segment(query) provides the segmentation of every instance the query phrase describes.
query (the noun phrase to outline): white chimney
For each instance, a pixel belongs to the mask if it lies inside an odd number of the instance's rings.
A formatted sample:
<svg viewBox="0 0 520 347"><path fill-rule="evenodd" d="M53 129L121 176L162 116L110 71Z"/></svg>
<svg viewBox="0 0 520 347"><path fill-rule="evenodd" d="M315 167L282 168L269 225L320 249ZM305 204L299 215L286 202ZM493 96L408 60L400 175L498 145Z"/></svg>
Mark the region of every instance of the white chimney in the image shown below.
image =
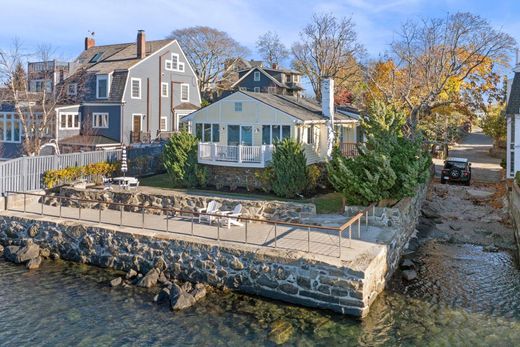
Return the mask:
<svg viewBox="0 0 520 347"><path fill-rule="evenodd" d="M518 48L515 51L515 66L513 70L516 73L520 72L520 62L519 60L520 52Z"/></svg>
<svg viewBox="0 0 520 347"><path fill-rule="evenodd" d="M327 140L327 156L330 158L332 154L333 147L335 139L334 128L334 80L329 77L324 77L322 81L321 88L322 100L321 98L322 106L322 113L325 118L328 118L327 123L327 131L328 135Z"/></svg>

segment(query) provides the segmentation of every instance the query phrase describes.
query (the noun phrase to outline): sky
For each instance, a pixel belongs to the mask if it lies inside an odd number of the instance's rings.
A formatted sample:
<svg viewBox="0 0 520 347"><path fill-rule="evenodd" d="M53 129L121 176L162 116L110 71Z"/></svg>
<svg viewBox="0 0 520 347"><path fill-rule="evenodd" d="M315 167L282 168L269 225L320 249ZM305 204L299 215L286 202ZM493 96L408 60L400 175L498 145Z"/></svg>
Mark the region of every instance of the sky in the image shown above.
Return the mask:
<svg viewBox="0 0 520 347"><path fill-rule="evenodd" d="M107 44L135 41L137 29L145 29L147 39L162 39L173 30L190 26L203 25L214 27L227 32L235 39L252 51L252 58L256 58L255 45L258 36L268 31L276 31L284 43L289 46L298 39L298 33L311 20L313 13L332 13L339 17L352 17L361 43L365 46L368 58L376 58L388 50L390 43L399 30L402 23L408 20L435 17L443 17L450 13L468 11L486 18L492 25L507 32L520 42L520 1L516 0L334 0L327 1L287 0L136 0L0 0L1 23L0 38L0 49L8 49L14 38L19 39L27 51L34 51L39 44L50 44L55 50L58 59L71 60L81 53L85 38L89 31L94 31L97 44Z"/></svg>

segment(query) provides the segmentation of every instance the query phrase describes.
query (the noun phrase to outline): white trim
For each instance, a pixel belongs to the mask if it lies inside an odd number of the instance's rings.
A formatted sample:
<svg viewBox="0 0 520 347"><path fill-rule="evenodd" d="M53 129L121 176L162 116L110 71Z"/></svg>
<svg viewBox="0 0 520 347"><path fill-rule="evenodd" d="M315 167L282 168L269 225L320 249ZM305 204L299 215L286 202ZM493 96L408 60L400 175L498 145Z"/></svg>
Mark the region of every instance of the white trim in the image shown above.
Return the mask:
<svg viewBox="0 0 520 347"><path fill-rule="evenodd" d="M0 143L21 143L22 141L23 133L22 122L20 118L16 119L17 113L15 112L0 112L0 120L3 124L2 130L3 130L2 138L0 139ZM11 136L11 140L6 140L7 134L7 123L9 120L10 124ZM15 123L18 123L18 140L14 138L15 128ZM7 118L8 114L10 116L8 120Z"/></svg>
<svg viewBox="0 0 520 347"><path fill-rule="evenodd" d="M108 74L100 74L96 75L96 98L99 99L107 99L109 98L110 90L110 85L109 81L110 79L110 75ZM106 90L106 96L104 97L100 97L99 94L99 80L101 79L105 79L104 77L106 77L106 83L107 83Z"/></svg>
<svg viewBox="0 0 520 347"><path fill-rule="evenodd" d="M142 93L142 82L141 78L132 77L130 87L131 85L131 99L141 99ZM138 96L134 96L134 82L137 81L138 83Z"/></svg>
<svg viewBox="0 0 520 347"><path fill-rule="evenodd" d="M254 87L253 92L258 93L262 92L261 91L261 88L259 87Z"/></svg>
<svg viewBox="0 0 520 347"><path fill-rule="evenodd" d="M140 130L138 131L142 132L143 130L143 124L144 122L143 117L145 115L138 113L133 113L132 116L132 120L131 118L132 124L131 128L133 132L137 131L134 129L134 119L136 116L140 116L141 119L140 124Z"/></svg>
<svg viewBox="0 0 520 347"><path fill-rule="evenodd" d="M259 82L261 79L261 74L259 70L258 70L254 72L254 80L255 82ZM258 75L258 79L257 77Z"/></svg>
<svg viewBox="0 0 520 347"><path fill-rule="evenodd" d="M68 84L67 85L67 95L70 96L76 96L77 94L77 83L70 83ZM70 88L73 87L75 88L73 88L74 92L72 93L70 92Z"/></svg>
<svg viewBox="0 0 520 347"><path fill-rule="evenodd" d="M193 68L189 62L184 52L180 46L177 40L174 40L179 50L182 55L184 60L188 66L195 80L195 85L198 86L199 79ZM197 92L199 104L199 106L202 101L202 100L199 88L195 88Z"/></svg>
<svg viewBox="0 0 520 347"><path fill-rule="evenodd" d="M164 69L167 71L173 71L172 64L172 60L170 59L165 59L165 65Z"/></svg>
<svg viewBox="0 0 520 347"><path fill-rule="evenodd" d="M178 53L171 53L172 70L172 71L176 71L179 72L179 67L180 57ZM176 67L173 66L174 57L176 57Z"/></svg>
<svg viewBox="0 0 520 347"><path fill-rule="evenodd" d="M285 86L282 84L277 80L266 72L262 68L258 67L254 67L256 68L253 68L249 71L231 86L230 88L233 88L243 80L250 74L254 71L256 70L261 72L267 77L273 81L274 83L280 87L284 88Z"/></svg>
<svg viewBox="0 0 520 347"><path fill-rule="evenodd" d="M190 85L187 83L181 83L180 86L180 98L181 102L189 102L190 98ZM183 97L183 93L182 89L183 87L187 87L187 97L185 100Z"/></svg>
<svg viewBox="0 0 520 347"><path fill-rule="evenodd" d="M96 113L92 113L92 127L95 129L105 129L109 128L109 113L105 112L94 112ZM100 116L101 118L101 125L96 124L96 119ZM103 125L103 120L106 116L106 123L107 124Z"/></svg>
<svg viewBox="0 0 520 347"><path fill-rule="evenodd" d="M169 95L169 83L165 82L161 82L161 97L168 97ZM166 88L164 91L164 87L166 86ZM166 91L166 93L163 92Z"/></svg>
<svg viewBox="0 0 520 347"><path fill-rule="evenodd" d="M118 103L90 103L86 102L88 103L82 103L82 104L77 106L77 107L84 106L120 106L125 103L124 102Z"/></svg>
<svg viewBox="0 0 520 347"><path fill-rule="evenodd" d="M58 124L58 129L61 130L79 130L81 126L81 116L80 112L69 112L63 111L65 112L58 112L57 122ZM72 116L72 126L68 127L68 116ZM62 116L66 116L65 123L65 127L62 126ZM74 118L77 118L77 122L78 126L76 128L74 125Z"/></svg>

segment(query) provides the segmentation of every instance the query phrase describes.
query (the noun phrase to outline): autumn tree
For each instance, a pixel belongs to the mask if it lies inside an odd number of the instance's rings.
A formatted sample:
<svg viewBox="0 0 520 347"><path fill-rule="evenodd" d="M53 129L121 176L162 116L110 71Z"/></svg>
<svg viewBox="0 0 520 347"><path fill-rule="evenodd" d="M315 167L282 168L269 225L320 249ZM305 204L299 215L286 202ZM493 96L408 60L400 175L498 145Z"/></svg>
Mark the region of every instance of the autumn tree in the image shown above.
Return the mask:
<svg viewBox="0 0 520 347"><path fill-rule="evenodd" d="M199 80L199 89L204 93L211 91L212 84L218 76L226 70L225 62L233 58L240 57L244 57L248 55L248 50L231 37L228 33L217 29L205 26L197 26L174 30L168 37L168 38L177 40L185 53Z"/></svg>
<svg viewBox="0 0 520 347"><path fill-rule="evenodd" d="M340 88L350 83L359 81L362 75L357 59L364 54L364 48L358 41L354 23L351 18L337 18L331 14L315 14L311 22L300 32L299 39L292 47L293 60L292 64L295 69L303 73L309 80L317 99L321 101L321 86L322 78L326 76L334 78L336 86Z"/></svg>
<svg viewBox="0 0 520 347"><path fill-rule="evenodd" d="M411 135L415 133L421 115L426 115L441 107L453 107L459 110L466 111L483 105L485 95L491 95L499 80L495 70L498 65L506 66L509 54L516 44L514 39L509 35L492 27L484 18L468 13L456 13L443 18L418 21L409 21L404 24L397 38L391 45L391 51L389 57L369 66L369 93L371 97L377 96L395 105L400 105L408 112L408 123Z"/></svg>
<svg viewBox="0 0 520 347"><path fill-rule="evenodd" d="M285 45L281 42L279 37L277 33L269 31L259 37L256 43L256 47L260 55L263 60L271 65L277 65L284 61L289 56L289 52Z"/></svg>

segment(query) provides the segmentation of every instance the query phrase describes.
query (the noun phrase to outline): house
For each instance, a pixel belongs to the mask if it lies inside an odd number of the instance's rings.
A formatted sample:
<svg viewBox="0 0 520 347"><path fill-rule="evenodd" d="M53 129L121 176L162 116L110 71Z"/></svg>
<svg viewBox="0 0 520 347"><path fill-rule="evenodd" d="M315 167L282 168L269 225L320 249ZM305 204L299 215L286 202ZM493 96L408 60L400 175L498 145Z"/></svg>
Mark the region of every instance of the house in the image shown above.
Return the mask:
<svg viewBox="0 0 520 347"><path fill-rule="evenodd" d="M40 92L44 91L48 93L54 93L55 91L56 85L63 82L69 75L70 67L70 63L54 60L49 61L28 62L27 69L27 88L29 92Z"/></svg>
<svg viewBox="0 0 520 347"><path fill-rule="evenodd" d="M333 79L325 79L322 87L323 99L322 105L300 97L276 94L251 92L240 90L184 117L182 121L188 123L190 131L200 140L198 155L199 163L220 167L265 168L272 158L273 144L280 139L292 138L304 144L308 164L326 161L331 153L333 142L339 141L354 151L358 138L359 112L353 108L334 109ZM345 151L348 156L356 153Z"/></svg>
<svg viewBox="0 0 520 347"><path fill-rule="evenodd" d="M251 61L248 63L251 67L238 71L238 79L228 88L232 91L245 91L293 96L301 96L303 89L301 86L301 73L297 71L280 68L276 63L269 67L265 67L261 62Z"/></svg>
<svg viewBox="0 0 520 347"><path fill-rule="evenodd" d="M516 172L520 171L520 64L517 56L517 63L514 69L514 77L511 85L508 89L507 104L506 110L507 128L506 173L507 178L514 178Z"/></svg>
<svg viewBox="0 0 520 347"><path fill-rule="evenodd" d="M57 119L56 130L56 137L62 152L97 149L139 143L145 143L168 136L179 129L179 119L200 107L201 99L198 87L197 77L181 48L176 40L168 40L146 41L144 30L138 30L136 42L98 46L92 37L85 38L85 49L71 65L72 69L68 78L63 81L66 93L60 106L56 108Z"/></svg>

